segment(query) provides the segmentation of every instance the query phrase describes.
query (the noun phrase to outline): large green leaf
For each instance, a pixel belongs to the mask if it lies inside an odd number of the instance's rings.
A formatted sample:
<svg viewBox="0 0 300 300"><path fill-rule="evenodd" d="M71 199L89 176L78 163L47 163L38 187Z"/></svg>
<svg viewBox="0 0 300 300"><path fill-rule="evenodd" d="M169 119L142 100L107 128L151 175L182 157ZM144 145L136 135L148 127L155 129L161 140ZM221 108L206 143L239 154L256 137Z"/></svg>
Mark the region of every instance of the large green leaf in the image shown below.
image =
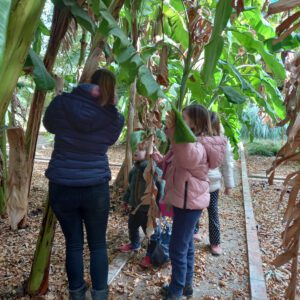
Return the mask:
<svg viewBox="0 0 300 300"><path fill-rule="evenodd" d="M188 48L189 40L188 30L187 29L185 20L183 16L182 15L183 13L178 11L173 7L170 5L164 5L163 9L163 13L165 20L164 24L166 25L166 21L167 21L167 25L165 29L169 31L168 35L178 43L185 49L187 49Z"/></svg>
<svg viewBox="0 0 300 300"><path fill-rule="evenodd" d="M234 155L235 159L238 159L239 155L238 151L239 151L240 134L241 124L239 117L240 113L239 110L239 106L235 105L232 104L225 100L226 101L220 101L219 104L218 110L222 125L223 125L225 132L225 136L228 137L233 148Z"/></svg>
<svg viewBox="0 0 300 300"><path fill-rule="evenodd" d="M220 36L226 27L232 12L232 7L230 1L226 0L219 0L217 4L215 16L214 21L214 28L212 34L212 38L213 40L216 36Z"/></svg>
<svg viewBox="0 0 300 300"><path fill-rule="evenodd" d="M203 79L205 83L207 83L212 80L213 74L219 58L221 55L223 48L224 44L224 40L222 36L215 36L205 47L205 56L204 65L201 73Z"/></svg>
<svg viewBox="0 0 300 300"><path fill-rule="evenodd" d="M283 119L285 115L285 109L283 103L283 98L279 90L278 90L276 81L271 78L268 74L264 72L261 66L257 65L248 65L244 66L240 66L239 70L243 70L243 72L248 88L247 90L244 90L244 93L252 99L259 107L264 108L270 117L276 122L279 118ZM263 95L258 92L264 86L264 93Z"/></svg>
<svg viewBox="0 0 300 300"><path fill-rule="evenodd" d="M221 35L223 31L226 27L232 12L232 6L228 0L220 0L217 4L215 16L214 21L214 27L210 41L205 47L205 56L204 65L202 71L202 76L205 83L207 83L211 80L217 64L218 60L221 56L224 45L224 39Z"/></svg>
<svg viewBox="0 0 300 300"><path fill-rule="evenodd" d="M273 27L264 17L259 9L251 9L253 10L248 10L243 12L243 15L248 24L255 30L261 40L264 40L276 37L276 33L274 28Z"/></svg>
<svg viewBox="0 0 300 300"><path fill-rule="evenodd" d="M267 66L269 67L273 74L276 79L281 82L285 80L286 74L283 64L273 55L265 48L263 42L260 41L254 38L253 34L249 32L243 32L235 31L234 29L233 34L235 38L246 50L250 52L254 52L260 54Z"/></svg>
<svg viewBox="0 0 300 300"><path fill-rule="evenodd" d="M169 3L175 10L179 12L183 12L185 11L185 7L183 1L181 0L170 0Z"/></svg>
<svg viewBox="0 0 300 300"><path fill-rule="evenodd" d="M229 86L220 86L221 91L222 90L228 101L234 104L241 104L245 102L246 100L246 98L242 95L235 89Z"/></svg>
<svg viewBox="0 0 300 300"><path fill-rule="evenodd" d="M273 41L277 38L272 38L266 41L265 42L265 43L267 47L270 52L278 52L290 50L297 48L300 46L300 34L297 34L293 33L280 42L275 44L273 44Z"/></svg>
<svg viewBox="0 0 300 300"><path fill-rule="evenodd" d="M205 85L201 78L199 73L197 70L193 70L191 73L187 82L187 88L191 91L192 95L192 100L194 100L198 103L202 104L206 106L208 105L208 100L210 99L213 92L210 86Z"/></svg>
<svg viewBox="0 0 300 300"><path fill-rule="evenodd" d="M45 67L43 62L37 54L31 49L30 48L25 64L26 67L32 67L33 69L33 78L36 85L36 89L39 90L47 91L48 90L52 90L55 86L55 82L54 80L48 72Z"/></svg>
<svg viewBox="0 0 300 300"><path fill-rule="evenodd" d="M96 17L99 17L100 5L99 0L90 0L88 1L91 6Z"/></svg>
<svg viewBox="0 0 300 300"><path fill-rule="evenodd" d="M42 35L50 36L50 32L49 30L42 21L41 19L35 33L32 47L34 51L39 55L42 48Z"/></svg>
<svg viewBox="0 0 300 300"><path fill-rule="evenodd" d="M0 3L0 20L1 18L0 27L0 64L1 64L3 57L4 52L6 44L7 26L9 18L10 13L10 9L11 3L13 1L7 0L1 0Z"/></svg>
<svg viewBox="0 0 300 300"><path fill-rule="evenodd" d="M227 72L231 74L236 78L237 78L241 85L242 90L248 89L249 88L249 84L243 77L239 72L233 65L228 62L222 61L220 59L219 63L223 69L227 71Z"/></svg>
<svg viewBox="0 0 300 300"><path fill-rule="evenodd" d="M157 83L152 76L149 76L149 69L144 65L143 65L139 68L138 72L137 89L140 95L148 95L149 99L157 100L157 97L163 98L165 96L164 95L160 88L158 90L158 85Z"/></svg>
<svg viewBox="0 0 300 300"><path fill-rule="evenodd" d="M285 108L282 95L277 86L277 83L263 71L262 70L260 74L262 82L261 83L265 86L266 92L270 100L269 102L276 114L280 119L284 119L285 117Z"/></svg>
<svg viewBox="0 0 300 300"><path fill-rule="evenodd" d="M88 31L92 33L96 32L95 31L95 25L93 21L88 14L83 8L79 6L76 0L62 0L65 6L69 8L70 8L72 14L76 19L79 24Z"/></svg>
<svg viewBox="0 0 300 300"><path fill-rule="evenodd" d="M137 84L138 92L142 95L151 99L155 101L160 97L164 97L159 85L156 82L148 68L145 66L143 61L124 33L119 27L117 23L107 9L103 3L101 3L100 8L100 13L102 20L99 30L104 36L113 36L115 39L113 50L114 56L118 63L124 70L122 78L124 80L129 84L133 82L137 76Z"/></svg>
<svg viewBox="0 0 300 300"><path fill-rule="evenodd" d="M179 144L184 143L193 143L197 141L197 140L194 134L191 130L187 125L183 119L182 115L181 114L173 104L172 105L172 110L174 111L176 119L175 127L174 138L175 143Z"/></svg>

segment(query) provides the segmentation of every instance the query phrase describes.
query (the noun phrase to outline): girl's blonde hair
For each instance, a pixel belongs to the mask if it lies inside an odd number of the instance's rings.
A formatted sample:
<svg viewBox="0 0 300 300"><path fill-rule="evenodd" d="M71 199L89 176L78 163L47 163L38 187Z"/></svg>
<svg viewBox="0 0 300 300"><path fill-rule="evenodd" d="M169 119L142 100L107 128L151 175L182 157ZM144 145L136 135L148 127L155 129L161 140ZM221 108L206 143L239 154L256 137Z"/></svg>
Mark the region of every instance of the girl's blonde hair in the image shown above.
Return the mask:
<svg viewBox="0 0 300 300"><path fill-rule="evenodd" d="M100 90L99 104L102 106L110 105L114 104L115 100L116 79L115 75L110 71L106 69L100 69L96 71L92 75L91 79L91 83L99 86Z"/></svg>
<svg viewBox="0 0 300 300"><path fill-rule="evenodd" d="M198 104L194 104L186 107L186 108L182 111L186 113L193 124L193 128L191 128L195 135L198 136L212 136L213 134L212 128L211 125L210 115L208 111L204 106Z"/></svg>

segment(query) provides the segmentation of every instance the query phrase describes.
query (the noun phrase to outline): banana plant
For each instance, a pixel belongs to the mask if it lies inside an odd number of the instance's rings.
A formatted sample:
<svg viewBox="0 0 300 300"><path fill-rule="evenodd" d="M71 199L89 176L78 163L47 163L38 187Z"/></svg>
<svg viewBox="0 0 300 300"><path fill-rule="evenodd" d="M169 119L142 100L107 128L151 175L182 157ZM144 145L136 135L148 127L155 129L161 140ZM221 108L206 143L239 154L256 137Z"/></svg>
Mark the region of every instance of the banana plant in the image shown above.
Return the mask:
<svg viewBox="0 0 300 300"><path fill-rule="evenodd" d="M27 1L1 1L1 9L0 44L0 121L2 125L4 123L5 115L10 102L19 77L21 73L34 33L39 21L41 13L45 3L45 0L31 0ZM2 211L5 207L5 193L4 189L5 185L1 185L0 190L0 206ZM5 166L5 157L2 152L3 161ZM5 175L5 170L1 168L1 173ZM2 134L2 140L5 135ZM5 182L5 178L3 178L3 182Z"/></svg>
<svg viewBox="0 0 300 300"><path fill-rule="evenodd" d="M127 74L123 79L126 83L131 84L137 77L137 90L139 94L148 98L154 102L160 98L164 98L166 97L150 71L145 65L143 59L142 59L115 20L109 12L105 4L101 0L100 5L100 16L102 17L102 21L99 30L105 36L114 36L113 53L118 64L122 67L126 66ZM175 138L181 142L188 142L195 141L195 138L185 123L175 107L173 105L172 108L178 116L176 123L176 126L180 126L183 131L180 132L180 136L176 136L180 131L176 131Z"/></svg>

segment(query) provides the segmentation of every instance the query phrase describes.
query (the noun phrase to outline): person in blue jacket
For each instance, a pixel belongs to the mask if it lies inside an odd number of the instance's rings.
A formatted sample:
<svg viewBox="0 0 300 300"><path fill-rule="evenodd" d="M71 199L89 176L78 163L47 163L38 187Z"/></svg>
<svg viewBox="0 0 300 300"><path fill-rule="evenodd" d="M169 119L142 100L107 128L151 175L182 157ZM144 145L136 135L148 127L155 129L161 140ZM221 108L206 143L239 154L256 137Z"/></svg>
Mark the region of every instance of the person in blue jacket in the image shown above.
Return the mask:
<svg viewBox="0 0 300 300"><path fill-rule="evenodd" d="M115 106L115 90L116 80L114 74L105 69L99 69L92 76L90 84L81 84L70 93L64 93L54 98L45 112L43 123L46 129L55 135L54 150L46 174L49 181L49 202L60 224L65 237L66 245L66 269L68 278L70 299L77 300L85 299L87 288L84 278L83 255L83 246L84 242L83 223L85 226L90 254L90 271L92 283L91 293L93 300L108 300L108 261L106 243L106 233L110 204L109 183L111 176L107 154L108 147L116 142L121 132L124 123L124 119Z"/></svg>

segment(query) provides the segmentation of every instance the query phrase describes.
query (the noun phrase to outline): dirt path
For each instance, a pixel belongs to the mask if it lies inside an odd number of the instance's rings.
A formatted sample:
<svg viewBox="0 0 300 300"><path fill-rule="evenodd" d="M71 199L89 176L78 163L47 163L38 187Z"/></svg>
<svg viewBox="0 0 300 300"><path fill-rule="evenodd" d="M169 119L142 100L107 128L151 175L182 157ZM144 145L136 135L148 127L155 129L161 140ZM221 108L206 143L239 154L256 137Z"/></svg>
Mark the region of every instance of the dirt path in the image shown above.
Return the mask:
<svg viewBox="0 0 300 300"><path fill-rule="evenodd" d="M243 205L243 201L240 183L229 198L224 195L220 195L220 214L222 226L222 235L224 255L220 257L216 258L211 255L207 246L208 242L207 233L207 212L202 219L202 224L201 233L203 237L202 241L196 243L195 280L195 294L194 299L249 299L248 274L247 259L246 252L245 227ZM121 300L130 299L160 299L159 292L161 286L169 280L169 276L171 269L170 265L158 270L153 269L145 271L140 268L138 264L146 250L144 249L132 258L112 285L112 298ZM239 168L236 177L239 178Z"/></svg>

